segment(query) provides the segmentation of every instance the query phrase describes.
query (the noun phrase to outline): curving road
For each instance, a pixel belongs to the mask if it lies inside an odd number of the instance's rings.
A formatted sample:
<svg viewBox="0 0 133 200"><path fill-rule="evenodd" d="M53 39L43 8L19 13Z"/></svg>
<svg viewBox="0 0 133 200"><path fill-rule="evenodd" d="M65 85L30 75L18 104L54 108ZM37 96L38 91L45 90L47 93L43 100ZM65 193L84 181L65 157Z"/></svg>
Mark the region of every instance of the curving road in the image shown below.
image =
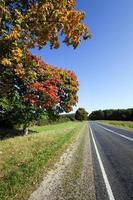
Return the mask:
<svg viewBox="0 0 133 200"><path fill-rule="evenodd" d="M113 127L111 126L100 124L96 122L89 122L90 133L91 135L92 152L94 169L94 173L96 192L96 196L97 200L133 200L133 132L118 128Z"/></svg>

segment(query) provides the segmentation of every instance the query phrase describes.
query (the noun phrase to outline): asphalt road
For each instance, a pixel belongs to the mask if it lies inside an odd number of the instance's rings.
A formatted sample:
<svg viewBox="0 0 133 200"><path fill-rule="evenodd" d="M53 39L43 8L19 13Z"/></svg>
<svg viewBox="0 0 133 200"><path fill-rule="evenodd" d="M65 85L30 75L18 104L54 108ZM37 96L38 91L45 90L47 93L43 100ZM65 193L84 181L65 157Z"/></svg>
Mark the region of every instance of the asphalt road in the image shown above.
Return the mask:
<svg viewBox="0 0 133 200"><path fill-rule="evenodd" d="M97 122L89 122L90 131L91 135L92 153L93 159L94 173L96 192L96 196L97 200L133 200L133 132L105 125L96 123Z"/></svg>

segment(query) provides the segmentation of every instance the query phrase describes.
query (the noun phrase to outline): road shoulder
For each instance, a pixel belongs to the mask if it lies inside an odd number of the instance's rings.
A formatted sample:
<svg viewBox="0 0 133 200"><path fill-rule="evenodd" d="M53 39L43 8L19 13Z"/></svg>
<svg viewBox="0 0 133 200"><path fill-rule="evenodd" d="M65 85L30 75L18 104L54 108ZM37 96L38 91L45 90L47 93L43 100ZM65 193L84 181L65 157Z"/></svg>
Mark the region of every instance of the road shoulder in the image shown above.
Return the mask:
<svg viewBox="0 0 133 200"><path fill-rule="evenodd" d="M31 194L29 200L48 200L46 199L55 200L62 200L60 199L66 200L70 199L77 200L94 200L96 199L95 194L94 179L93 172L92 160L90 142L90 137L87 125L86 125L76 139L69 147L66 151L61 157L59 162L55 164L54 168L48 172L47 176L45 176L41 184L37 190Z"/></svg>

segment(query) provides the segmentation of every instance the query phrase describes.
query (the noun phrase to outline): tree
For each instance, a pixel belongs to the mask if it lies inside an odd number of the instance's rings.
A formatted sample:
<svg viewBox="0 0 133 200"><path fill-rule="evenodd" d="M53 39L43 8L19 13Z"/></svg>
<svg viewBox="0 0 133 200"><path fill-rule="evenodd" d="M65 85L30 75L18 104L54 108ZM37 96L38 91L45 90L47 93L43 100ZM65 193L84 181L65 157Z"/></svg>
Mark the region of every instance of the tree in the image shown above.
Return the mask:
<svg viewBox="0 0 133 200"><path fill-rule="evenodd" d="M83 12L76 10L76 5L75 0L33 0L1 0L0 3L0 102L3 98L7 100L9 104L12 104L12 110L10 107L10 116L16 113L12 119L12 121L17 120L17 114L23 110L23 113L30 113L22 116L21 120L26 128L28 122L29 125L30 120L34 118L35 114L40 113L40 110L44 110L50 113L58 114L64 111L68 112L72 110L72 106L76 104L77 100L78 82L74 73L70 71L55 68L44 63L38 58L29 53L29 49L36 47L40 49L50 42L50 48L59 48L59 43L58 38L60 33L63 37L63 42L67 45L71 45L75 48L78 46L82 38L85 39L91 37L88 29L82 22L85 16ZM1 109L3 113L3 107ZM8 113L7 110L4 112Z"/></svg>
<svg viewBox="0 0 133 200"><path fill-rule="evenodd" d="M88 113L84 108L80 108L76 111L75 115L75 119L80 121L87 120Z"/></svg>
<svg viewBox="0 0 133 200"><path fill-rule="evenodd" d="M2 84L0 86L0 100L5 99L8 101L9 106L4 112L5 115L13 125L18 124L23 125L23 129L26 134L27 128L31 122L38 119L43 112L48 113L51 117L65 111L66 112L71 111L73 106L77 103L78 98L77 97L77 93L79 86L76 76L72 71L66 70L54 67L45 63L39 58L29 53L28 52L23 62L24 67L22 71L22 69L16 68L12 70L7 69L0 76L0 80ZM11 84L6 84L8 86L6 91L5 87L5 83L6 81ZM2 105L2 111L4 108Z"/></svg>

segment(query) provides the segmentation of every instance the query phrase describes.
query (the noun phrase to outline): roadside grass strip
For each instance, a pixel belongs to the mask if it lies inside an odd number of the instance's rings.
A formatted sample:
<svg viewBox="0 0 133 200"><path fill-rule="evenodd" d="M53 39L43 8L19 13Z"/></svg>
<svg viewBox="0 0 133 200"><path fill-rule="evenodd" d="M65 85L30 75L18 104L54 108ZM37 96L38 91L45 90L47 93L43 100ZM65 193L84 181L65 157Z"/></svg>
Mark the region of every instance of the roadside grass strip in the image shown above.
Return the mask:
<svg viewBox="0 0 133 200"><path fill-rule="evenodd" d="M107 125L105 124L109 125L120 128L131 131L133 131L133 121L115 121L109 120L111 121L107 120L98 120L98 122Z"/></svg>
<svg viewBox="0 0 133 200"><path fill-rule="evenodd" d="M133 138L131 138L122 134L120 134L110 129L104 127L98 124L98 126L99 126L105 130L110 132L121 137L130 141L133 142Z"/></svg>
<svg viewBox="0 0 133 200"><path fill-rule="evenodd" d="M109 200L115 200L111 187L106 173L105 170L104 166L99 153L95 140L93 134L92 130L90 126L89 124L89 126L92 139L95 149L98 160L102 174L106 188L108 194Z"/></svg>
<svg viewBox="0 0 133 200"><path fill-rule="evenodd" d="M55 162L59 159L62 154L66 149L71 142L76 138L78 134L85 124L78 122L68 122L60 124L43 127L35 127L31 129L38 132L38 133L31 134L27 136L22 136L0 141L0 200L24 200L28 199L29 195L36 189L42 180L43 176L47 173L47 171L53 167Z"/></svg>

